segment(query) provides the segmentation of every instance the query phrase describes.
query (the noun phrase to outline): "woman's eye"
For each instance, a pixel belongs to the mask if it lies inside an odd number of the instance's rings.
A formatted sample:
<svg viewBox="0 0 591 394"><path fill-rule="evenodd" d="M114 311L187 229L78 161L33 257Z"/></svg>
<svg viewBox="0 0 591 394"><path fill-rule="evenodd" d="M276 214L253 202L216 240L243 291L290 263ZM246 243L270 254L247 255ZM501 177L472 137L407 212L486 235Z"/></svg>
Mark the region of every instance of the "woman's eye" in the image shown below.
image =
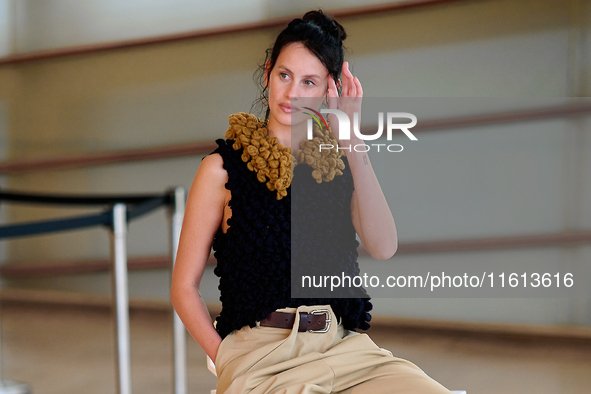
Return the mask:
<svg viewBox="0 0 591 394"><path fill-rule="evenodd" d="M286 73L280 73L280 78L282 79L286 79L288 76L288 74Z"/></svg>
<svg viewBox="0 0 591 394"><path fill-rule="evenodd" d="M310 80L306 80L305 79L304 84L310 86L315 85L313 81Z"/></svg>

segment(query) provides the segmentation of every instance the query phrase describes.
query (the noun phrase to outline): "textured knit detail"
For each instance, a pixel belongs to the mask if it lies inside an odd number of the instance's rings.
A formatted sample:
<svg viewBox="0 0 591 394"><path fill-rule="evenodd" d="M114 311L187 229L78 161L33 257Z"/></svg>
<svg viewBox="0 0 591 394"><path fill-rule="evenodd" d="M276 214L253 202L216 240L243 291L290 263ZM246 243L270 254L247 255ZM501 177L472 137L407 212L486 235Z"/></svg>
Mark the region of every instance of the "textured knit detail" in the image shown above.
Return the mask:
<svg viewBox="0 0 591 394"><path fill-rule="evenodd" d="M226 139L234 140L233 149L242 151L241 159L246 163L249 170L256 172L258 181L265 182L269 190L277 192L277 200L287 195L287 189L291 185L292 173L292 167L300 163L304 163L313 168L312 175L317 183L329 182L337 175L342 175L342 171L345 167L342 158L346 155L342 150L334 149L318 149L322 146L338 146L338 141L330 129L321 129L317 124L313 124L313 139L301 141L301 148L296 152L297 158L292 155L292 149L279 143L277 137L268 137L267 121L262 120L251 114L243 113L238 113L229 116L229 127L225 134Z"/></svg>
<svg viewBox="0 0 591 394"><path fill-rule="evenodd" d="M234 140L216 140L218 147L214 152L221 154L223 165L228 174L227 188L231 193L230 207L233 215L228 221L229 227L226 234L219 228L213 243L217 265L214 271L220 279L222 310L217 319L216 328L222 338L234 330L247 325L253 327L271 312L279 308L329 304L346 329L368 329L372 305L367 298L291 298L291 243L305 243L307 248L298 248L298 253L306 255L297 256L311 262L311 266L320 267L326 262L337 260L345 273L355 275L359 273L356 249L358 245L350 214L350 201L353 190L353 181L347 162L342 176L335 177L332 181L318 184L311 174L314 169L304 164L295 167L291 186L287 190L287 195L278 200L275 193L257 179L257 174L249 169L242 159L243 149L233 149ZM319 234L335 233L335 244L327 247ZM292 187L296 192L292 202ZM292 212L294 217L292 234Z"/></svg>
<svg viewBox="0 0 591 394"><path fill-rule="evenodd" d="M257 179L261 182L265 182L269 190L277 192L277 200L287 195L287 189L290 185L292 176L291 165L294 161L291 155L291 148L282 146L276 137L268 137L267 122L262 121L252 114L238 113L229 117L230 126L225 134L225 138L234 140L233 149L242 151L241 159L247 164L248 169L257 173Z"/></svg>

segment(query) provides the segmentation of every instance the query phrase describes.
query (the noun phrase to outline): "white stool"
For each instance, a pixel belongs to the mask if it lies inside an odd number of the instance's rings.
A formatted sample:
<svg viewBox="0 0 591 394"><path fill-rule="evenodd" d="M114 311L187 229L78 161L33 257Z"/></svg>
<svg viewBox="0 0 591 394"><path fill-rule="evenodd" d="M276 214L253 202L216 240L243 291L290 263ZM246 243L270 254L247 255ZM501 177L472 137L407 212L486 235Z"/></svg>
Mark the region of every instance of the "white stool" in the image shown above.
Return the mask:
<svg viewBox="0 0 591 394"><path fill-rule="evenodd" d="M214 374L217 378L217 375L215 365L214 363L208 355L207 358L207 366L208 370ZM214 389L210 391L210 394L216 394L216 390Z"/></svg>

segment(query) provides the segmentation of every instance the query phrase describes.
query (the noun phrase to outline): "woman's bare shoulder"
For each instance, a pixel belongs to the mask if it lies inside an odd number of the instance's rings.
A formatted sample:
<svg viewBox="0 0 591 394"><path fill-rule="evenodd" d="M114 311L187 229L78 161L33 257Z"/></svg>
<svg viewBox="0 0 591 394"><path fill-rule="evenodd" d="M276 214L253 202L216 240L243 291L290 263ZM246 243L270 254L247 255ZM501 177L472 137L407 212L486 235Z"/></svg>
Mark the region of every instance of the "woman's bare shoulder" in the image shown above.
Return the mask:
<svg viewBox="0 0 591 394"><path fill-rule="evenodd" d="M210 181L227 182L228 174L222 165L224 164L222 156L218 153L214 153L205 157L200 164L197 172L197 176L203 177Z"/></svg>
<svg viewBox="0 0 591 394"><path fill-rule="evenodd" d="M228 173L223 167L223 159L219 154L215 153L207 156L202 160L198 168L190 189L188 197L188 205L201 206L210 212L218 205L220 209L226 203L229 198L229 192L225 185L228 181Z"/></svg>

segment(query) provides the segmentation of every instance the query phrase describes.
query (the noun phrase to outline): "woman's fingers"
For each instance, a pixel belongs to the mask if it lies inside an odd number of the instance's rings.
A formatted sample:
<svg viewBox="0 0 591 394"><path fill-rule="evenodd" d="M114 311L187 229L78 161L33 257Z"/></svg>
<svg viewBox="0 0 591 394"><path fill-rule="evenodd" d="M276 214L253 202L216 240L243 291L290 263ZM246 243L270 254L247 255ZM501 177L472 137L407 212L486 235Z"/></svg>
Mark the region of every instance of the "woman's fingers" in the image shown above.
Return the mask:
<svg viewBox="0 0 591 394"><path fill-rule="evenodd" d="M342 93L343 91L343 97L355 97L355 86L352 74L349 69L349 63L344 61L342 69L343 85Z"/></svg>
<svg viewBox="0 0 591 394"><path fill-rule="evenodd" d="M349 63L344 61L342 71L343 80L342 97L362 97L363 93L360 82L357 77L353 77L353 76L349 69Z"/></svg>
<svg viewBox="0 0 591 394"><path fill-rule="evenodd" d="M340 81L341 89L341 93L340 97L363 97L363 90L360 82L358 78L353 76L349 69L349 63L344 61L342 69L342 80ZM339 97L338 88L333 78L329 77L328 86L328 98L335 98Z"/></svg>
<svg viewBox="0 0 591 394"><path fill-rule="evenodd" d="M358 78L356 77L355 76L354 80L356 87L357 93L357 97L363 97L363 90L360 82Z"/></svg>
<svg viewBox="0 0 591 394"><path fill-rule="evenodd" d="M342 71L342 80L340 81L341 89L341 93L340 97L344 97L361 98L363 95L363 90L360 82L358 78L353 76L349 69L349 63L344 61ZM328 98L328 104L329 108L337 108L339 95L338 88L333 78L328 77L328 90L327 94Z"/></svg>

